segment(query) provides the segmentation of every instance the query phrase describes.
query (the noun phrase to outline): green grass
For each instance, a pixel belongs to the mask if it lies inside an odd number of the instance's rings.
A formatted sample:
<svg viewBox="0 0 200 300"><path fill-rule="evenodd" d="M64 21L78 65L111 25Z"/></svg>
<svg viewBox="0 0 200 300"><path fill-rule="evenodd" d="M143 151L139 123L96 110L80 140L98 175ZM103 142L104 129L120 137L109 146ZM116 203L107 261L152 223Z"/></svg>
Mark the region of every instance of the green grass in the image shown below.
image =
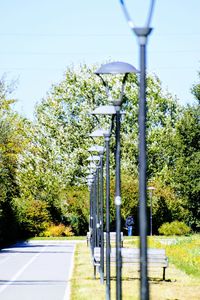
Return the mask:
<svg viewBox="0 0 200 300"><path fill-rule="evenodd" d="M176 265L176 266L187 274L190 275L200 278L200 235L191 235L193 236L183 237L179 237L175 238L173 237L174 241L175 242L170 245L166 245L166 252L169 257L169 261ZM162 243L159 242L162 247Z"/></svg>
<svg viewBox="0 0 200 300"><path fill-rule="evenodd" d="M150 294L150 298L154 300L179 299L190 300L195 300L200 299L200 280L197 269L199 268L199 235L195 235L190 237L172 237L166 239L162 237L148 237L150 247L165 248L170 261L169 266L166 271L166 281L162 282L162 269L151 270L149 274ZM95 281L93 278L93 268L91 260L90 249L85 245L87 244L82 242L77 245L75 255L73 275L71 281L71 300L84 300L92 298L96 300L105 299L105 284L101 286L99 276ZM139 299L139 273L130 266L125 266L123 269L123 278L122 283L123 299ZM137 247L139 243L138 237L126 237L124 241L124 247ZM111 273L112 277L111 284L111 298L115 300L115 267L112 267ZM166 242L174 242L174 244L163 244L163 239ZM190 276L185 273L187 268L187 274L194 275ZM183 255L188 258L184 259ZM174 264L179 267L174 267Z"/></svg>
<svg viewBox="0 0 200 300"><path fill-rule="evenodd" d="M166 237L160 236L156 236L148 237L148 244L150 248L166 248L166 253L169 259L169 262L173 263L177 267L181 270L185 272L186 274L191 275L196 277L200 277L200 235L196 234L195 235L179 237L175 236ZM135 247L139 246L139 237L134 237L130 238L126 237L124 243L124 247Z"/></svg>

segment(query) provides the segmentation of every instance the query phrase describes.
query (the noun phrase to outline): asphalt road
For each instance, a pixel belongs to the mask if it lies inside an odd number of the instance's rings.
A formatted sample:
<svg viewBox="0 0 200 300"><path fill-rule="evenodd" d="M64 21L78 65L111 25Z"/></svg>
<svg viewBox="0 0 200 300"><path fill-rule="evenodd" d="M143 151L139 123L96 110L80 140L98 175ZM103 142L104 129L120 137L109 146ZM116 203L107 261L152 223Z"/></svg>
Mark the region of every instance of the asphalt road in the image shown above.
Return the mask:
<svg viewBox="0 0 200 300"><path fill-rule="evenodd" d="M8 248L2 249L0 252L0 300L68 300L70 291L69 286L69 280L71 275L73 263L73 258L75 246L75 242L71 241L29 241L31 242L18 243Z"/></svg>

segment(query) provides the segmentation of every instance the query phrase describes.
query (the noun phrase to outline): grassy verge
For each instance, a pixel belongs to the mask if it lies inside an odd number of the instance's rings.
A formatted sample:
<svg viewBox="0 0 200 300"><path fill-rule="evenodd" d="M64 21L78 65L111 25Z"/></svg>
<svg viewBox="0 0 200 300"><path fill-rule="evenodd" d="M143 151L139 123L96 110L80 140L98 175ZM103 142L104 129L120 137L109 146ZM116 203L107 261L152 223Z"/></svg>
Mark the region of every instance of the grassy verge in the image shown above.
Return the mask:
<svg viewBox="0 0 200 300"><path fill-rule="evenodd" d="M174 264L178 268L183 271L187 274L200 278L200 235L194 235L182 237L174 237L176 236L168 237L163 237L159 236L155 237L149 237L148 239L149 247L154 248L166 248L166 253L169 258L169 262ZM125 247L137 247L139 244L139 240L136 236L132 238L126 238L124 243Z"/></svg>
<svg viewBox="0 0 200 300"><path fill-rule="evenodd" d="M177 244L163 245L162 243L162 239L155 237L150 238L149 243L151 247L156 247L166 248L171 262L166 272L166 282L161 281L162 275L162 269L151 270L149 274L150 292L151 299L158 300L174 299L195 300L200 299L200 280L197 276L196 267L192 272L196 277L189 276L184 272L176 268L172 263L174 256L177 261L180 260L179 249L173 250L171 249L178 246L182 249L188 248L189 245L194 243L196 246L190 248L191 251L188 250L188 255L196 256L196 251L198 251L198 244L196 244L197 236L194 236L192 242L189 237L187 238L178 238ZM91 261L90 249L86 245L86 243L81 243L77 245L75 254L74 269L71 284L71 300L84 300L92 298L99 299L105 299L105 284L101 286L100 281L98 276L96 280L93 279L93 267ZM122 289L123 291L123 299L139 299L139 273L130 266L124 266L123 271ZM138 238L126 238L124 242L124 247L137 247L138 243ZM115 300L115 269L113 266L111 272L112 277L111 284L111 298ZM173 255L169 252L172 251ZM185 248L185 242L187 245Z"/></svg>
<svg viewBox="0 0 200 300"><path fill-rule="evenodd" d="M192 235L194 236L176 238L176 239L172 240L172 244L170 245L166 244L168 245L165 246L167 254L169 257L170 261L174 264L180 269L187 273L188 275L192 275L200 278L200 236L198 235ZM163 241L159 241L160 245L163 247Z"/></svg>

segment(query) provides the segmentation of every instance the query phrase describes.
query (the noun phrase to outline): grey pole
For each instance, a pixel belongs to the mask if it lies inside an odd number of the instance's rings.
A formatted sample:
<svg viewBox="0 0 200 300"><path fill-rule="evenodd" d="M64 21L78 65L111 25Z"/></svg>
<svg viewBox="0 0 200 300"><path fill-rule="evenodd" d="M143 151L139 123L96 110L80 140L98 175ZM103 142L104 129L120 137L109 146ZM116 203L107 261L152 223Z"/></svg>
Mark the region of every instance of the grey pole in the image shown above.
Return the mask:
<svg viewBox="0 0 200 300"><path fill-rule="evenodd" d="M104 137L105 137L106 149L106 300L110 300L110 134L105 134Z"/></svg>
<svg viewBox="0 0 200 300"><path fill-rule="evenodd" d="M140 243L140 300L149 300L149 285L148 281L147 258L147 213L146 209L147 205L147 191L146 168L146 106L146 48L147 38L151 31L151 28L133 28L134 31L138 38L139 43L140 47L140 86L139 109L139 221Z"/></svg>
<svg viewBox="0 0 200 300"><path fill-rule="evenodd" d="M92 194L92 183L89 190L90 196L90 213L89 228L90 232L93 227L93 206L92 201L93 203Z"/></svg>
<svg viewBox="0 0 200 300"><path fill-rule="evenodd" d="M116 160L116 171L115 179L116 177L115 194L116 218L116 298L117 300L121 300L122 298L122 283L121 278L122 272L122 268L121 247L121 186L120 165L120 106L116 106L116 156L115 160Z"/></svg>
<svg viewBox="0 0 200 300"><path fill-rule="evenodd" d="M150 192L150 236L152 236L152 189Z"/></svg>
<svg viewBox="0 0 200 300"><path fill-rule="evenodd" d="M94 240L93 238L94 222L94 184L92 181L91 185L90 192L91 203L90 201L91 208L90 227L92 234L90 238L90 247L93 255Z"/></svg>
<svg viewBox="0 0 200 300"><path fill-rule="evenodd" d="M100 252L101 252L100 260L101 274L100 272L101 278L101 282L103 285L104 281L104 219L103 215L104 203L104 189L103 172L103 153L100 153L100 232L101 248Z"/></svg>
<svg viewBox="0 0 200 300"><path fill-rule="evenodd" d="M138 39L140 47L140 89L139 112L139 220L140 242L140 300L149 300L149 287L147 273L147 215L146 208L147 204L146 197L146 132L146 45L148 36L152 30L149 26L151 21L152 16L155 2L155 0L151 0L149 8L149 13L147 19L146 26L142 27L135 27L135 26L130 16L125 4L125 1L121 0L120 1L122 9L130 27L134 32Z"/></svg>
<svg viewBox="0 0 200 300"><path fill-rule="evenodd" d="M97 213L97 221L96 225L97 241L97 245L95 246L99 247L100 245L100 227L99 208L100 204L99 206L99 196L100 192L99 194L100 189L99 184L99 166L97 166L96 177L96 197Z"/></svg>
<svg viewBox="0 0 200 300"><path fill-rule="evenodd" d="M97 209L96 202L97 204L96 193L96 173L94 177L93 188L93 227L92 242L93 240L92 245L92 253L94 256L94 247L96 247L97 243L96 234L97 218Z"/></svg>

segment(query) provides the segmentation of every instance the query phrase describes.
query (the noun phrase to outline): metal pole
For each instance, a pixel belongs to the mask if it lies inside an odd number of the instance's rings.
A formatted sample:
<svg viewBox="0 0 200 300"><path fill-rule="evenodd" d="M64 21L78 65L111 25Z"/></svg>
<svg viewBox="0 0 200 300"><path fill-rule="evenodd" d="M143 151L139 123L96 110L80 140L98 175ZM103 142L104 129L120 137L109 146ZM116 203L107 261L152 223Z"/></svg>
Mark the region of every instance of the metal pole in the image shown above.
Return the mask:
<svg viewBox="0 0 200 300"><path fill-rule="evenodd" d="M95 248L97 244L96 235L96 228L97 220L96 199L97 201L96 196L96 175L95 173L94 180L92 189L93 193L93 197L92 195L93 199L93 225L92 242L92 253L94 256L94 246Z"/></svg>
<svg viewBox="0 0 200 300"><path fill-rule="evenodd" d="M97 238L97 242L96 246L99 247L100 245L100 237L99 233L100 229L99 226L100 228L99 212L99 167L97 167L96 176L96 197L97 213L97 217L96 230Z"/></svg>
<svg viewBox="0 0 200 300"><path fill-rule="evenodd" d="M103 215L104 201L104 191L103 174L103 153L101 153L100 156L100 228L101 246L101 254L100 258L101 274L101 282L103 285L104 281L104 219Z"/></svg>
<svg viewBox="0 0 200 300"><path fill-rule="evenodd" d="M121 186L120 165L120 106L116 106L116 176L115 195L116 215L116 298L117 300L121 300L122 298L122 284L121 277L122 273L121 242Z"/></svg>
<svg viewBox="0 0 200 300"><path fill-rule="evenodd" d="M106 300L110 300L110 134L106 134L105 136L106 150Z"/></svg>
<svg viewBox="0 0 200 300"><path fill-rule="evenodd" d="M146 167L147 163L146 162L146 46L147 38L151 31L151 28L133 28L134 31L138 38L139 43L140 47L140 88L139 111L139 221L140 243L140 300L149 300L149 285L148 281L147 258L147 214L146 210L147 206L147 197Z"/></svg>
<svg viewBox="0 0 200 300"><path fill-rule="evenodd" d="M150 192L150 236L152 236L152 189Z"/></svg>
<svg viewBox="0 0 200 300"><path fill-rule="evenodd" d="M93 214L92 209L93 211L92 204L92 183L89 187L89 191L90 203L90 208L89 223L89 234L90 234L88 243L89 243L90 248L92 248L92 241L91 234L93 226Z"/></svg>
<svg viewBox="0 0 200 300"><path fill-rule="evenodd" d="M91 183L90 192L90 204L91 208L90 223L91 221L90 226L90 235L91 233L90 240L90 246L92 253L93 251L92 252L93 247L93 228L94 224L93 226L94 220L94 210L93 199L94 201L93 196L93 183Z"/></svg>
<svg viewBox="0 0 200 300"><path fill-rule="evenodd" d="M89 232L91 232L92 226L92 218L93 220L92 214L93 216L92 207L92 186L90 186L89 190L90 204L90 211L89 226Z"/></svg>

